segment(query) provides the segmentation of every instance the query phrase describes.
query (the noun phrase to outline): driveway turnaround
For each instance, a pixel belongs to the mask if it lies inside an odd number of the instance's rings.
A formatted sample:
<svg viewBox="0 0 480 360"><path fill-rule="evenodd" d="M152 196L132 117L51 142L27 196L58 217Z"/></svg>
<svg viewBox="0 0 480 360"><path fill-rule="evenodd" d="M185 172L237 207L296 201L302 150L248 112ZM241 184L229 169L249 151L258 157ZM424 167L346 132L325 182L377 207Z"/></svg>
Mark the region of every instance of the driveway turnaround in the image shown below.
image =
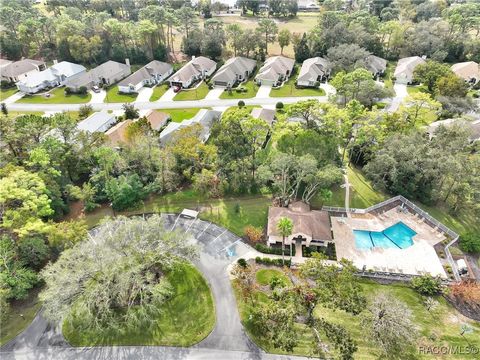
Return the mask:
<svg viewBox="0 0 480 360"><path fill-rule="evenodd" d="M111 346L80 348L71 347L62 336L60 329L52 326L39 314L26 330L0 349L0 359L7 359L106 359L211 359L215 360L258 359L303 359L298 357L267 354L257 347L247 336L241 323L227 269L230 264L245 255L254 251L251 247L242 242L240 238L226 229L209 222L198 219L183 218L176 214L162 214L162 218L167 229L175 229L189 234L200 247L200 256L195 264L203 274L209 284L215 301L216 323L212 332L202 341L197 345L187 348L182 348L155 346Z"/></svg>

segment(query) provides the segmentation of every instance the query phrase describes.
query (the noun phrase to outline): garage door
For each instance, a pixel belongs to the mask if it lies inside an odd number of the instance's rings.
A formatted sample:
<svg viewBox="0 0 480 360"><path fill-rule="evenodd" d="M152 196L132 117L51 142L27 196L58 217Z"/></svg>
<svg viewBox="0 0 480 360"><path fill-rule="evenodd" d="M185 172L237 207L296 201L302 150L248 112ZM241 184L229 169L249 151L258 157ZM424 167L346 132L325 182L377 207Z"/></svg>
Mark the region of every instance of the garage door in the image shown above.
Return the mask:
<svg viewBox="0 0 480 360"><path fill-rule="evenodd" d="M223 81L216 81L215 80L214 85L219 86L223 86L227 87L228 83Z"/></svg>

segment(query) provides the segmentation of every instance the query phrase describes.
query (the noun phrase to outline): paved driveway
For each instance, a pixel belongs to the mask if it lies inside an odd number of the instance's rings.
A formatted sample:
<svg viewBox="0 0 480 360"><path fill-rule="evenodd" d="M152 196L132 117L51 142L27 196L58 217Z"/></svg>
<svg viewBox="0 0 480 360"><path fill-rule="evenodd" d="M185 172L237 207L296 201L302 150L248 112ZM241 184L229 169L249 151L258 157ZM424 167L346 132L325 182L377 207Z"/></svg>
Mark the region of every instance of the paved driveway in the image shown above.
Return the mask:
<svg viewBox="0 0 480 360"><path fill-rule="evenodd" d="M22 98L25 94L24 92L19 91L7 98L0 101L8 105L9 104L11 104L17 101Z"/></svg>
<svg viewBox="0 0 480 360"><path fill-rule="evenodd" d="M171 87L162 95L162 97L158 100L157 100L158 102L171 101L173 100L173 97L177 94L172 90L175 88Z"/></svg>
<svg viewBox="0 0 480 360"><path fill-rule="evenodd" d="M206 99L211 100L215 99L219 99L220 95L224 92L225 89L220 87L216 87L209 91L205 98Z"/></svg>
<svg viewBox="0 0 480 360"><path fill-rule="evenodd" d="M91 90L89 92L92 96L90 102L89 100L89 104L103 103L106 96L106 91L102 89L100 89L100 91L98 93Z"/></svg>
<svg viewBox="0 0 480 360"><path fill-rule="evenodd" d="M387 109L388 112L395 112L400 106L404 99L408 96L407 85L403 84L395 83L394 86L395 96L392 100L389 107Z"/></svg>
<svg viewBox="0 0 480 360"><path fill-rule="evenodd" d="M255 97L256 98L268 98L271 96L269 96L272 86L270 85L261 85Z"/></svg>
<svg viewBox="0 0 480 360"><path fill-rule="evenodd" d="M144 87L139 90L137 98L136 98L135 102L148 102L153 92L153 88L149 87Z"/></svg>

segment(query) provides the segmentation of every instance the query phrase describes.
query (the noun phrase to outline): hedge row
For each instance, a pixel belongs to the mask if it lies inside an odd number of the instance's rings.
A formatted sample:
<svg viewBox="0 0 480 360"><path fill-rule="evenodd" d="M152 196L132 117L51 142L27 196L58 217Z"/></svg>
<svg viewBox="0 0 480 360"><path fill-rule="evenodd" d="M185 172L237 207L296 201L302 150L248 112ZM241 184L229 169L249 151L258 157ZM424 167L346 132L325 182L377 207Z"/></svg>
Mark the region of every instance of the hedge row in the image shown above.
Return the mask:
<svg viewBox="0 0 480 360"><path fill-rule="evenodd" d="M282 259L274 259L257 257L256 256L255 261L258 264L270 265L279 266L285 266L289 267L291 266L291 262L289 259L285 259L284 263L283 263Z"/></svg>
<svg viewBox="0 0 480 360"><path fill-rule="evenodd" d="M270 247L263 244L256 244L255 247L256 250L262 253L268 254L281 255L282 255L282 248ZM290 247L286 246L284 250L284 255L290 255ZM295 246L292 246L292 256L295 256Z"/></svg>

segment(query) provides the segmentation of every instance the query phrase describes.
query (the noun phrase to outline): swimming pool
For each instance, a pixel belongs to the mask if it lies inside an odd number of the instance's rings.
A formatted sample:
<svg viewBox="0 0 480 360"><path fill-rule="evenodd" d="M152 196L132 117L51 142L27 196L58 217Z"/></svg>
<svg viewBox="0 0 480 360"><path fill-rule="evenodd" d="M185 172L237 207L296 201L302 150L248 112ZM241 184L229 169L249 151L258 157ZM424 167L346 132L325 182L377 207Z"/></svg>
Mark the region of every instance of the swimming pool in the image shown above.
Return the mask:
<svg viewBox="0 0 480 360"><path fill-rule="evenodd" d="M370 249L374 247L404 249L413 245L413 238L416 234L416 232L402 222L398 222L382 231L353 230L355 238L355 244L358 249Z"/></svg>

